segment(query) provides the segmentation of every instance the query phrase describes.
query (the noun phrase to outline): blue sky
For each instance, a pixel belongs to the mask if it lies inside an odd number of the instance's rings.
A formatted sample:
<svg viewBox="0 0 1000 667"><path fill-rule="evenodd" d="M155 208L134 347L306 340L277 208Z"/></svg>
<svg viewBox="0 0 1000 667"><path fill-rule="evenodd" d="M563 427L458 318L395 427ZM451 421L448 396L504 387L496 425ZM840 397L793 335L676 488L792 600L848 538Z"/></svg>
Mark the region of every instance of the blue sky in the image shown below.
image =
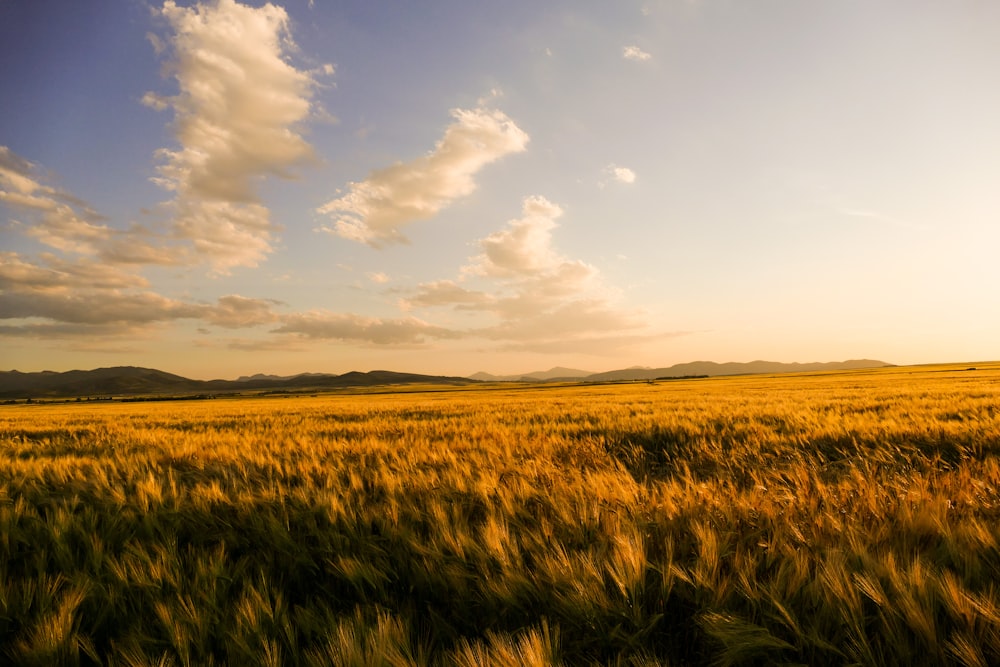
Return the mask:
<svg viewBox="0 0 1000 667"><path fill-rule="evenodd" d="M142 364L194 377L384 368L425 373L524 372L560 365L597 371L632 365L661 366L688 361L824 361L866 357L901 363L997 359L1000 222L1000 4L975 1L648 0L609 2L190 2L0 0L0 367L28 371Z"/></svg>

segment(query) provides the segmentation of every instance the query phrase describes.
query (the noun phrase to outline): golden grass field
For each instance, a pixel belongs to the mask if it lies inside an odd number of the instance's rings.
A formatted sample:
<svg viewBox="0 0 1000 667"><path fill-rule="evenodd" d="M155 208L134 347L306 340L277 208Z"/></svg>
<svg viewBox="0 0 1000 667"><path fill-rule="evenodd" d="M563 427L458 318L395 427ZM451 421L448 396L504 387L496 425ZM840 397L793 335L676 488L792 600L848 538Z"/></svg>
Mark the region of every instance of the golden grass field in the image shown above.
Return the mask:
<svg viewBox="0 0 1000 667"><path fill-rule="evenodd" d="M145 403L77 403L0 406L0 663L14 665L766 665L996 665L1000 654L1000 363L797 375L735 377L616 385L444 387L394 393Z"/></svg>

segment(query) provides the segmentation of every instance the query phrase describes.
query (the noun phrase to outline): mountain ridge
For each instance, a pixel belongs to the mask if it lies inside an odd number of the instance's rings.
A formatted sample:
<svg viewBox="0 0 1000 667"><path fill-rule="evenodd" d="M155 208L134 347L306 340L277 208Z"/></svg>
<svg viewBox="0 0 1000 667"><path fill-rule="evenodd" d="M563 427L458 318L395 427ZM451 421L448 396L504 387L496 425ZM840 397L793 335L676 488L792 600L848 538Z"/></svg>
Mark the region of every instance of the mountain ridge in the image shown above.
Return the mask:
<svg viewBox="0 0 1000 667"><path fill-rule="evenodd" d="M868 359L857 359L838 362L813 362L801 363L773 362L758 360L747 362L723 362L697 361L678 364L669 367L648 369L628 369L597 374L589 379L596 381L623 380L647 380L662 377L706 376L739 375L844 370L855 370L891 366L888 362Z"/></svg>
<svg viewBox="0 0 1000 667"><path fill-rule="evenodd" d="M840 362L791 363L762 361L721 363L704 361L688 362L660 368L634 367L597 373L562 367L513 376L502 376L480 373L468 377L429 375L382 370L352 371L343 374L303 373L287 376L259 374L241 376L235 380L194 380L156 369L128 366L108 367L89 370L22 372L16 370L0 372L0 399L55 398L94 396L188 395L193 394L237 393L250 390L267 391L322 389L407 384L471 384L483 381L552 382L594 382L651 380L666 378L862 369L892 366L884 361L859 359Z"/></svg>
<svg viewBox="0 0 1000 667"><path fill-rule="evenodd" d="M534 371L522 374L506 375L496 375L484 372L478 372L467 377L475 380L491 382L504 381L543 381L564 380L584 377L595 374L593 372L577 369L556 366L546 371Z"/></svg>
<svg viewBox="0 0 1000 667"><path fill-rule="evenodd" d="M838 362L774 362L759 360L748 362L726 362L698 361L681 363L666 367L655 368L638 366L580 376L552 377L544 380L539 377L543 372L506 376L495 376L484 373L477 373L469 378L487 381L580 381L587 382L652 380L660 378L671 378L697 376L711 376L803 372L826 370L852 370L892 366L889 362L869 359L857 359Z"/></svg>
<svg viewBox="0 0 1000 667"><path fill-rule="evenodd" d="M0 371L0 398L8 399L45 398L88 396L124 396L212 393L237 393L249 390L298 390L402 384L470 384L476 381L463 377L426 375L379 370L365 372L353 371L341 375L304 373L288 377L263 375L245 376L237 380L194 380L155 369L127 366L119 366L87 370L77 370L62 372L45 371L30 373L16 371Z"/></svg>

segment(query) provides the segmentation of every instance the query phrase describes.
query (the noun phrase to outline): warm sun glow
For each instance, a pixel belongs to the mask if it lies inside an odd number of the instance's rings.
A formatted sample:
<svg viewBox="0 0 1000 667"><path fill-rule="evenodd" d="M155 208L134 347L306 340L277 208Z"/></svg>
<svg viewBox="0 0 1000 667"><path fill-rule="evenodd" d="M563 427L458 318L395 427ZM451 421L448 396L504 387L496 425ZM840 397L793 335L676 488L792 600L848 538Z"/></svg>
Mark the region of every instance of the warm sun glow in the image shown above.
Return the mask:
<svg viewBox="0 0 1000 667"><path fill-rule="evenodd" d="M633 366L665 367L694 360L810 362L868 358L901 364L997 359L1000 311L992 306L999 281L1000 183L1000 3L720 1L450 3L404 4L389 11L375 2L176 1L150 3L0 3L0 337L0 369L35 371L129 365L157 368L195 378L380 369L450 375L527 373L559 366L596 372Z"/></svg>

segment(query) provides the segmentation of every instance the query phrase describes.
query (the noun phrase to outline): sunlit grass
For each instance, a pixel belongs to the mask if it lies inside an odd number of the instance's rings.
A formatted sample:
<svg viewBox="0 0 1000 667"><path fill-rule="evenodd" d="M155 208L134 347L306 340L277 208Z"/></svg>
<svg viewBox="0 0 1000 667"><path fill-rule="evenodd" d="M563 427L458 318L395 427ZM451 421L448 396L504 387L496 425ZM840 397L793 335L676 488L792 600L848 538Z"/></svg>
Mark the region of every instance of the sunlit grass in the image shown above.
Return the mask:
<svg viewBox="0 0 1000 667"><path fill-rule="evenodd" d="M926 367L844 373L565 387L503 387L395 394L116 404L0 406L0 663L48 665L361 665L998 664L1000 653L1000 367L977 364L977 369Z"/></svg>

